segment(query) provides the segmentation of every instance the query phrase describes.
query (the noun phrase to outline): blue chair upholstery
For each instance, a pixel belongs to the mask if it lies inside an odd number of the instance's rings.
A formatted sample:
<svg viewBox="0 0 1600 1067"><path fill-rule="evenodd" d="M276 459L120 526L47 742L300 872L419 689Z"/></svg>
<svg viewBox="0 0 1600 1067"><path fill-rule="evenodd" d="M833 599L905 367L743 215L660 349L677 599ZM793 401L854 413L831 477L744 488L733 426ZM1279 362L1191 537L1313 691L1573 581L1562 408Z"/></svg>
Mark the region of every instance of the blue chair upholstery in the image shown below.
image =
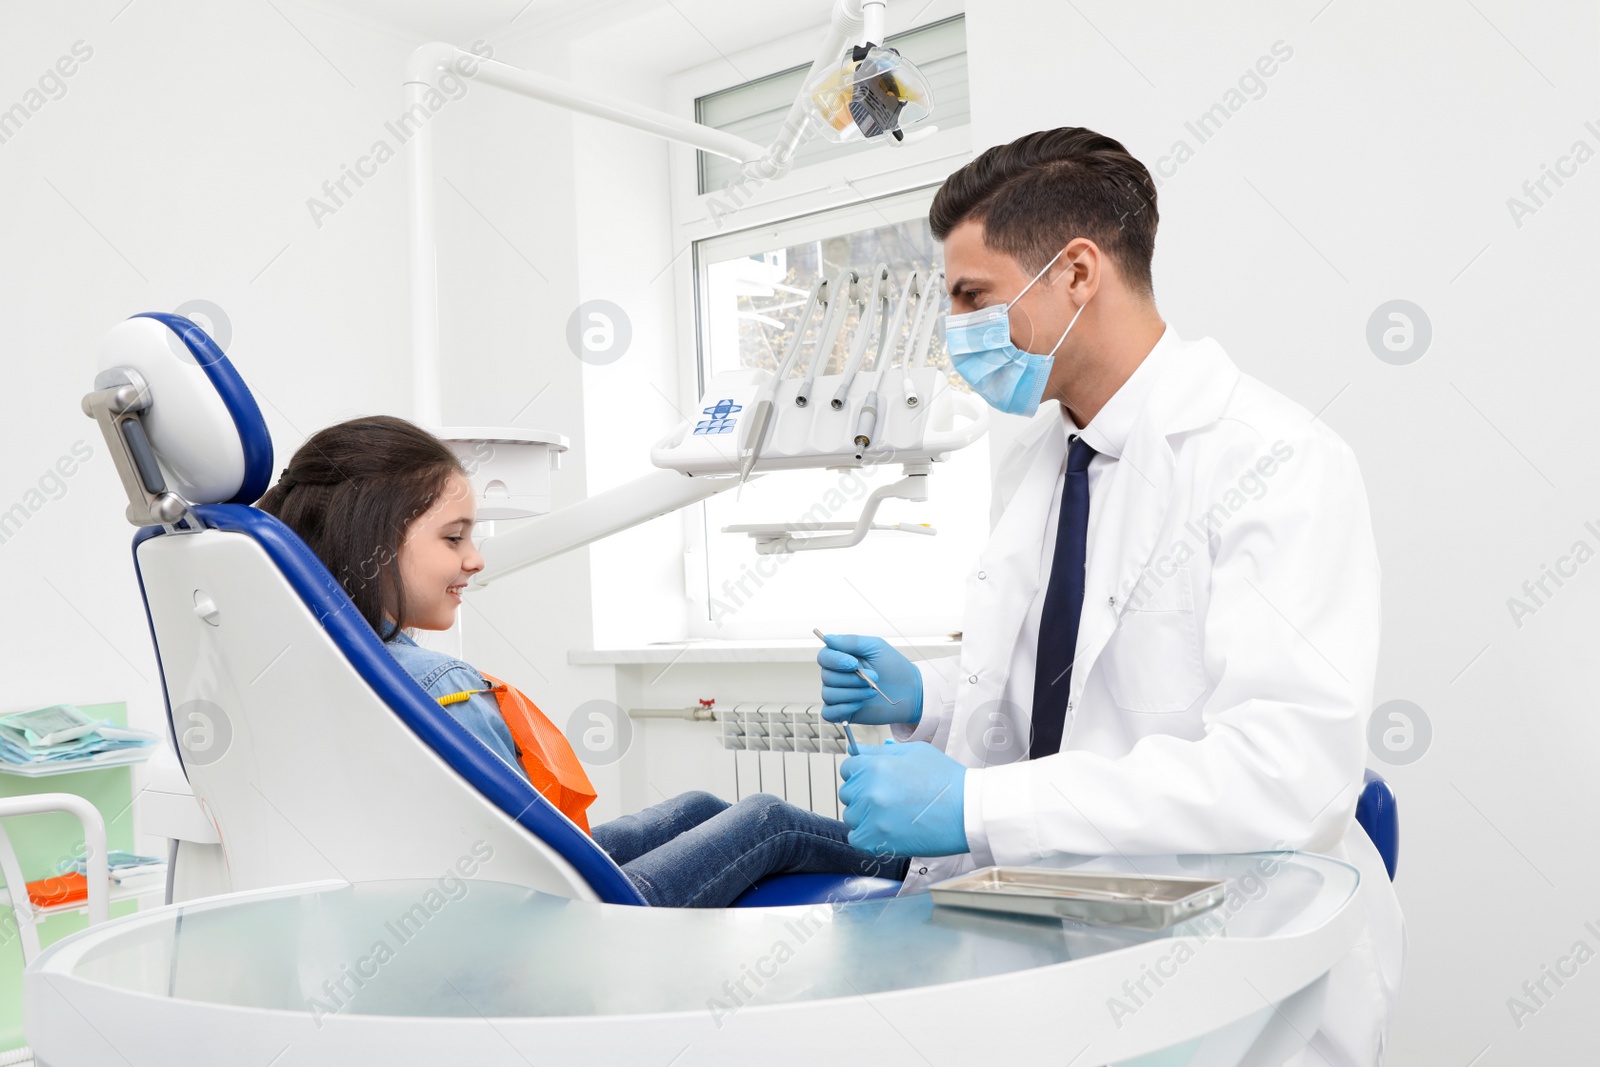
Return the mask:
<svg viewBox="0 0 1600 1067"><path fill-rule="evenodd" d="M1374 844L1383 859L1390 881L1394 880L1397 868L1399 843L1399 826L1397 802L1394 793L1383 777L1371 769L1366 769L1364 776L1365 785L1357 803L1356 818Z"/></svg>
<svg viewBox="0 0 1600 1067"><path fill-rule="evenodd" d="M845 902L897 896L903 883L891 879L876 877L826 874L790 874L771 877L764 880L745 892L733 902L732 907L763 907Z"/></svg>

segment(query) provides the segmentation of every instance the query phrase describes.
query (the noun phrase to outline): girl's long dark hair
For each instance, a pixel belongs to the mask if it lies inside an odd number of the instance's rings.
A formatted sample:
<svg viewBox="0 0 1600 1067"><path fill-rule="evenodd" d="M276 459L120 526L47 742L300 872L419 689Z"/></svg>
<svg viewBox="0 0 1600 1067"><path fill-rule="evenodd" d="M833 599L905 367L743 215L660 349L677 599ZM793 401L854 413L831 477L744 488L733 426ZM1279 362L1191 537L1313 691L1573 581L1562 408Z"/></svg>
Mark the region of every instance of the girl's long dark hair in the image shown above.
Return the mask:
<svg viewBox="0 0 1600 1067"><path fill-rule="evenodd" d="M276 516L301 537L348 593L359 612L385 642L392 638L408 613L397 558L409 524L428 510L445 490L451 474L466 473L453 451L435 436L405 420L389 416L371 416L346 421L316 432L294 455L277 482L255 506Z"/></svg>

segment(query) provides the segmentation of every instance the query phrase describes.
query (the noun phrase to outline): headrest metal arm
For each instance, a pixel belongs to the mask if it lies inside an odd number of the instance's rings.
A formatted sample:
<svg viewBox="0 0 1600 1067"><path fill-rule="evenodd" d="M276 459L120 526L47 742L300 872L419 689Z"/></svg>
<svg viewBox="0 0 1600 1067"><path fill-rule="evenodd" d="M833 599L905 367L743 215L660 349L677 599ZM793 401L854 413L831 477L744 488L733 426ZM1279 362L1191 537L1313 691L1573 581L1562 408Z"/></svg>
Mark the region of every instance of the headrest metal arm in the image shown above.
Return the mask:
<svg viewBox="0 0 1600 1067"><path fill-rule="evenodd" d="M116 467L129 501L125 516L132 525L143 527L155 522L162 524L170 532L194 532L204 527L188 502L168 487L145 431L141 414L149 409L152 399L148 383L131 367L115 367L102 372L95 378L95 390L84 396L81 405L83 412L97 422ZM181 521L186 522L186 530L176 526Z"/></svg>

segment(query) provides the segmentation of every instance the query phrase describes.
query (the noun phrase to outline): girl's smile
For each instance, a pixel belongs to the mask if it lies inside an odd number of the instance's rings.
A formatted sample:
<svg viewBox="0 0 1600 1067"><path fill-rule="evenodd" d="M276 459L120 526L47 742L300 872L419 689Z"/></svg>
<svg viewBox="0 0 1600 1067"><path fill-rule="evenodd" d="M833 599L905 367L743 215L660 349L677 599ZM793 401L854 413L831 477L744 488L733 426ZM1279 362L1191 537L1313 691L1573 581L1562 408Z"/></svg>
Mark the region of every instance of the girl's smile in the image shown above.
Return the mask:
<svg viewBox="0 0 1600 1067"><path fill-rule="evenodd" d="M460 473L452 474L443 489L428 510L409 524L399 551L399 568L407 617L399 622L402 627L444 631L453 625L470 577L483 569L484 563L470 536L475 520L475 498L469 482Z"/></svg>

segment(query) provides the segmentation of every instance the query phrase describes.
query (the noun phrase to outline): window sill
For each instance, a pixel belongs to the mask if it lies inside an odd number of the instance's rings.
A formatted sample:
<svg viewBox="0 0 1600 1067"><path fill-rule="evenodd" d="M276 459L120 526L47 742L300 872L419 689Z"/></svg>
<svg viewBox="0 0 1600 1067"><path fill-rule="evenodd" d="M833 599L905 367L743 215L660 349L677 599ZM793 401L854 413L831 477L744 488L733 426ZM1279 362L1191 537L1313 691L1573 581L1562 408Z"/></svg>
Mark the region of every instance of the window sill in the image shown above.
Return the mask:
<svg viewBox="0 0 1600 1067"><path fill-rule="evenodd" d="M813 663L821 643L809 638L785 640L741 640L703 639L656 643L641 647L568 651L568 664L576 666L623 666L661 664L748 664ZM961 641L948 635L890 640L890 644L914 661L958 655L961 650Z"/></svg>

